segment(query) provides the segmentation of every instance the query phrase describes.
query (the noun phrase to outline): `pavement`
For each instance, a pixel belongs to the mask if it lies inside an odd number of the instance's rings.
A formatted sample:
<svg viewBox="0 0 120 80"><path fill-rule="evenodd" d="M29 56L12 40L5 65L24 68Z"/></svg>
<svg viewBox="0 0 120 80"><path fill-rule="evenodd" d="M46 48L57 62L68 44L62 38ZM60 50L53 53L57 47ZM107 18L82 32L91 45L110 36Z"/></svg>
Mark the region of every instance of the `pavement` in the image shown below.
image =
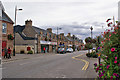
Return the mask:
<svg viewBox="0 0 120 80"><path fill-rule="evenodd" d="M31 58L40 56L45 55L51 55L56 53L40 53L38 54L16 54L15 56L11 56L11 58L10 59L2 57L2 63L13 61L26 59L30 59Z"/></svg>
<svg viewBox="0 0 120 80"><path fill-rule="evenodd" d="M93 65L97 60L98 59L89 58L85 56L86 51L76 51L78 52L63 54L56 54L52 53L44 54L34 54L30 55L24 54L18 54L10 59L3 59L2 68L2 73L3 78L95 78L98 76L93 68L94 65ZM84 70L83 68L84 66Z"/></svg>

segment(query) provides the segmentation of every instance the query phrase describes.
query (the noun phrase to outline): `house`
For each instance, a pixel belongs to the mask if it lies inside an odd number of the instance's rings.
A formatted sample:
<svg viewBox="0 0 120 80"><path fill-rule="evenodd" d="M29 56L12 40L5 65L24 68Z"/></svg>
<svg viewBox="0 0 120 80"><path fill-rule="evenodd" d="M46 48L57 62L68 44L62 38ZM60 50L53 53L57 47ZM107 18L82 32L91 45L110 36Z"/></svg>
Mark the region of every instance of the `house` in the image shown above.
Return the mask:
<svg viewBox="0 0 120 80"><path fill-rule="evenodd" d="M28 48L34 52L32 53L41 53L45 52L43 50L44 46L46 49L46 53L49 52L55 52L57 43L56 42L56 36L53 32L52 34L52 30L53 29L49 28L46 30L42 29L32 25L32 20L26 20L25 23L25 25L21 26L19 25L15 26L14 30L15 32L15 37L16 35L15 40L15 49L16 51L14 52L19 53L28 53L29 49L28 51Z"/></svg>
<svg viewBox="0 0 120 80"><path fill-rule="evenodd" d="M58 47L64 47L66 49L68 46L73 45L73 39L70 34L69 32L69 36L65 36L64 33L63 33L56 35L56 34L52 32L52 28L48 28L45 30L32 25L32 20L26 20L25 23L25 25L21 26L22 25L18 25L14 27L15 35L16 36L15 39L15 49L16 51L14 52L19 53L28 53L31 49L33 53L42 53L44 52L43 49L44 47L45 49L46 54L47 53L56 52L57 46L57 41L58 43ZM78 37L76 40L77 44L80 43ZM57 38L58 36L58 40Z"/></svg>
<svg viewBox="0 0 120 80"><path fill-rule="evenodd" d="M13 25L14 23L8 15L6 14L4 9L2 9L1 13L2 11L2 20L1 18L2 22L1 20L2 24L2 31L1 29L2 32L2 55L4 55L4 50L3 49L6 48L10 47L13 53L13 38L14 40L13 33ZM1 3L0 2L0 4L1 4Z"/></svg>

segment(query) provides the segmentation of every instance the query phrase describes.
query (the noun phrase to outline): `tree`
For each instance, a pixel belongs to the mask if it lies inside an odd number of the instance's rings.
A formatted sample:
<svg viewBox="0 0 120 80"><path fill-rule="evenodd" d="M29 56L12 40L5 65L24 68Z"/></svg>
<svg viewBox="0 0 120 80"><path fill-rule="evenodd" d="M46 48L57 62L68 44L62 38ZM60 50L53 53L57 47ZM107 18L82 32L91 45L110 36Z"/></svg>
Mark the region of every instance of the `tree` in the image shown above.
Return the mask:
<svg viewBox="0 0 120 80"><path fill-rule="evenodd" d="M92 43L92 38L91 37L87 37L85 40L86 43Z"/></svg>
<svg viewBox="0 0 120 80"><path fill-rule="evenodd" d="M94 48L93 47L91 43L86 43L85 46L86 49L88 49L88 53L90 53L90 49Z"/></svg>

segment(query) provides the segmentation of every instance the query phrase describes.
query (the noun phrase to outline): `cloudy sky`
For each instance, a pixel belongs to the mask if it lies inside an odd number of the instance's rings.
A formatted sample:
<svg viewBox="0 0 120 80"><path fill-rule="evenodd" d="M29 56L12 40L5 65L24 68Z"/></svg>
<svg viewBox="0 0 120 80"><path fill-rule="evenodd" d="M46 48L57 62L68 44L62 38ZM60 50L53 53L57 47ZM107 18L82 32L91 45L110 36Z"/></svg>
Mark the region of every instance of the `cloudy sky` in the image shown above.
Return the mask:
<svg viewBox="0 0 120 80"><path fill-rule="evenodd" d="M30 19L33 21L33 25L44 29L51 27L53 28L53 32L56 33L56 27L61 27L62 29L63 30L59 30L59 33L65 32L65 35L70 32L70 33L75 35L82 39L83 39L86 37L90 36L90 28L92 25L93 29L93 33L94 37L100 34L106 29L107 29L106 21L108 18L112 18L114 16L116 21L118 18L118 1L120 0L1 0L4 6L5 10L5 11L11 18L14 22L14 18L15 6L16 4L18 8L22 8L23 10L17 12L17 24L22 25L24 25L25 21L25 20ZM102 27L103 25L103 29Z"/></svg>

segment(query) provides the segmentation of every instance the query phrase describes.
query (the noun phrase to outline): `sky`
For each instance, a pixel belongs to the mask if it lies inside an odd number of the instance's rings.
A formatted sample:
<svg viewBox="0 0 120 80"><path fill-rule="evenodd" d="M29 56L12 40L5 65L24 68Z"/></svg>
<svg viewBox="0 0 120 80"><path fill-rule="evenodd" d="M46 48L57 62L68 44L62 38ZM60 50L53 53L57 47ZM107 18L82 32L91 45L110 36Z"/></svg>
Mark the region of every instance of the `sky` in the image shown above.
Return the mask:
<svg viewBox="0 0 120 80"><path fill-rule="evenodd" d="M59 33L65 33L66 36L68 34L66 33L71 33L73 36L73 34L80 38L84 40L87 37L91 36L90 26L91 27L92 25L93 29L93 37L95 37L101 34L101 32L106 31L104 30L108 29L106 21L107 19L115 17L115 20L118 20L118 1L120 0L1 0L5 9L5 11L10 17L14 22L15 10L15 9L16 4L18 9L22 8L24 10L20 11L17 11L17 25L23 25L25 24L25 20L30 20L30 18L33 22L33 26L35 26L44 29L51 28L53 29L53 33L56 33L57 29L56 31L57 27L59 27L63 29L59 30Z"/></svg>

